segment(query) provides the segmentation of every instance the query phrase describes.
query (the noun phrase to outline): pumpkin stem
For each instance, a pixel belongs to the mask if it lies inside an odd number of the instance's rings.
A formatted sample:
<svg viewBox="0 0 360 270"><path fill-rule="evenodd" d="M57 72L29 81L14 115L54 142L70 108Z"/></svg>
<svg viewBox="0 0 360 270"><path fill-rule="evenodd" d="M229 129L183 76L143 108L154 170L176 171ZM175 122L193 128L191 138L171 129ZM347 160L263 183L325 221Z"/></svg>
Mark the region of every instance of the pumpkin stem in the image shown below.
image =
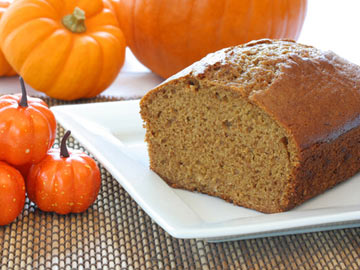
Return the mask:
<svg viewBox="0 0 360 270"><path fill-rule="evenodd" d="M27 95L24 81L22 77L20 76L19 78L21 87L22 95L21 99L19 103L19 106L24 107L28 107Z"/></svg>
<svg viewBox="0 0 360 270"><path fill-rule="evenodd" d="M71 132L69 129L64 135L61 142L60 149L60 155L61 157L68 158L70 156L66 145L67 140L71 133Z"/></svg>
<svg viewBox="0 0 360 270"><path fill-rule="evenodd" d="M67 15L63 17L62 22L65 27L69 30L74 33L82 33L86 31L85 20L85 12L81 9L77 7L76 6L72 14Z"/></svg>

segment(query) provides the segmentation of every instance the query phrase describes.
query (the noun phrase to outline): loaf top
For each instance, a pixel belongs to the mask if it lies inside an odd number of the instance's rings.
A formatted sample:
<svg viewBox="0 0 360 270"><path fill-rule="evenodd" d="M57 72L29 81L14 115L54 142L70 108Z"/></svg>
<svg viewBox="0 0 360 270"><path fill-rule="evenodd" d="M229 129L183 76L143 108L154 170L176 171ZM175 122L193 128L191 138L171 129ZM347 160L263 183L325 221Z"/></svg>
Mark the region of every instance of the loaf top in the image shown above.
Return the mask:
<svg viewBox="0 0 360 270"><path fill-rule="evenodd" d="M291 134L300 149L305 149L317 143L332 141L342 134L360 125L360 67L351 63L332 52L319 50L311 46L300 44L290 40L277 40L263 39L238 46L227 48L211 54L171 77L153 91L179 79L187 79L206 80L216 84L228 86L237 91L251 102L260 107L270 115Z"/></svg>

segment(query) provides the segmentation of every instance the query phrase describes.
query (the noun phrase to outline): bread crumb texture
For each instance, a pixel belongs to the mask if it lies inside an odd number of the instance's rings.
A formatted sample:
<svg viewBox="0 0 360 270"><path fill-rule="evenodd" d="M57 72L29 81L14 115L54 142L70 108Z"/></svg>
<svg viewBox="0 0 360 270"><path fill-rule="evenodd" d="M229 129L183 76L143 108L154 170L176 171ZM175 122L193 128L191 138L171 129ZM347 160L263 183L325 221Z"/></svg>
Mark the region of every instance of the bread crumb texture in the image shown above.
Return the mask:
<svg viewBox="0 0 360 270"><path fill-rule="evenodd" d="M285 40L271 40L265 39L219 51L208 56L172 77L146 95L141 101L141 115L144 120L151 168L171 186L213 195L242 206L267 213L282 212L292 208L355 174L359 169L359 144L360 76L359 68L330 52L323 52L312 47Z"/></svg>

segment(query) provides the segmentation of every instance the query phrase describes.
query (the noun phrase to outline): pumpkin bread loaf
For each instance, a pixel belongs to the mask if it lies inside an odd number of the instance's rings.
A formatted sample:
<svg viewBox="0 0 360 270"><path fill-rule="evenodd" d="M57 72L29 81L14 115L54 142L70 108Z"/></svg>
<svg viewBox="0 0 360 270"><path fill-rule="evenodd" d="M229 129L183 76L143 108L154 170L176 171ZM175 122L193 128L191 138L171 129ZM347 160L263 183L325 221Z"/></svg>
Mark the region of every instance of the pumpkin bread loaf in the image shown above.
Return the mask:
<svg viewBox="0 0 360 270"><path fill-rule="evenodd" d="M151 169L164 179L170 186L204 193L222 198L235 204L267 213L286 211L319 194L354 175L360 168L360 67L349 62L330 52L326 52L288 40L274 40L264 39L225 49L209 55L166 81L143 97L140 104L142 117L145 123Z"/></svg>

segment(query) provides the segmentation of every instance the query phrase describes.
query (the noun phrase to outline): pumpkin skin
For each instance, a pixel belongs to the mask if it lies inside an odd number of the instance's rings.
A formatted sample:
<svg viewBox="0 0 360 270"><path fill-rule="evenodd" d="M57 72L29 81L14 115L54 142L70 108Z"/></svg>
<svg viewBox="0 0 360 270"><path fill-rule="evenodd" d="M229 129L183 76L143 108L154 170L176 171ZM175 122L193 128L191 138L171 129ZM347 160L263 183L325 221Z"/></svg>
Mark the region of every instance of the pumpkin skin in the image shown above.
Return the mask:
<svg viewBox="0 0 360 270"><path fill-rule="evenodd" d="M297 39L304 20L307 0L228 0L224 1L214 0L169 0L165 1L153 0L112 0L119 22L127 41L129 47L140 62L162 77L167 78L208 54L223 48L262 38L282 38Z"/></svg>
<svg viewBox="0 0 360 270"><path fill-rule="evenodd" d="M15 170L16 169L20 172L24 179L26 179L30 169L33 164L30 163L26 163L26 164L14 166Z"/></svg>
<svg viewBox="0 0 360 270"><path fill-rule="evenodd" d="M85 211L95 200L99 191L101 183L101 177L99 169L94 160L82 152L73 150L68 152L69 156L62 156L59 149L51 149L42 161L31 166L26 182L27 193L30 200L36 204L41 211L51 212L55 212L59 214L78 213Z"/></svg>
<svg viewBox="0 0 360 270"><path fill-rule="evenodd" d="M22 95L16 94L14 95L5 95L0 97L0 159L12 165L23 165L29 163L37 163L44 157L53 144L56 136L56 120L54 115L50 110L44 101L38 98L27 97L27 107L20 106Z"/></svg>
<svg viewBox="0 0 360 270"><path fill-rule="evenodd" d="M123 34L119 27L115 14L111 10L105 0L18 0L12 3L0 22L0 44L7 59L12 66L24 79L30 85L35 89L45 93L51 97L66 100L72 100L80 98L89 98L95 96L107 88L117 76L124 62L126 44ZM85 12L85 19L84 23L86 28L83 32L75 33L64 25L63 20L65 16L74 13L76 7Z"/></svg>
<svg viewBox="0 0 360 270"><path fill-rule="evenodd" d="M20 173L14 168L10 166L4 162L0 161L0 217L0 226L8 224L15 220L18 215L20 214L24 207L25 201L25 185L24 180Z"/></svg>
<svg viewBox="0 0 360 270"><path fill-rule="evenodd" d="M5 57L1 50L0 53L0 76L13 76L17 74L9 64L5 58ZM0 21L3 14L6 10L10 4L10 2L8 1L0 1Z"/></svg>

